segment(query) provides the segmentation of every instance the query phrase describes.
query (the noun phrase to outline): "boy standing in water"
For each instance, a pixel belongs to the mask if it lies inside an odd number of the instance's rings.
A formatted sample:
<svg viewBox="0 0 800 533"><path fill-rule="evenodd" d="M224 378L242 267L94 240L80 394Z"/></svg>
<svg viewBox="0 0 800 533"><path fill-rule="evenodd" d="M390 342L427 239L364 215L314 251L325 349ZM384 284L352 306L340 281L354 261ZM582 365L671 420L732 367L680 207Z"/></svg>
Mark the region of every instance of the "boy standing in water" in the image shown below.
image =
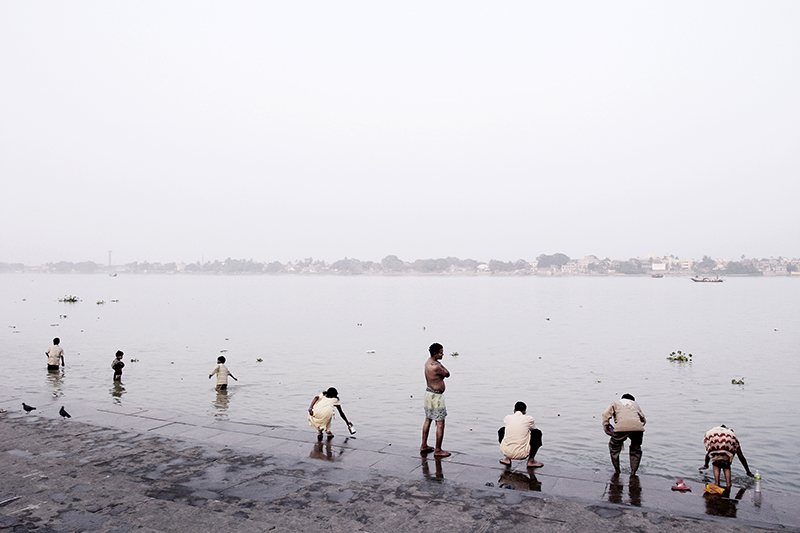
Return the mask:
<svg viewBox="0 0 800 533"><path fill-rule="evenodd" d="M48 371L59 371L59 360L62 366L66 365L63 357L64 351L60 346L60 338L53 338L53 346L48 349L44 354L48 357L47 366Z"/></svg>
<svg viewBox="0 0 800 533"><path fill-rule="evenodd" d="M229 371L225 365L226 359L223 355L217 358L217 365L209 376L209 380L214 374L217 374L217 381L216 390L219 391L226 390L228 383L228 376L237 381L239 380Z"/></svg>
<svg viewBox="0 0 800 533"><path fill-rule="evenodd" d="M121 381L122 370L125 365L122 359L124 354L122 351L118 350L115 355L115 359L112 361L111 366L114 371L113 382Z"/></svg>

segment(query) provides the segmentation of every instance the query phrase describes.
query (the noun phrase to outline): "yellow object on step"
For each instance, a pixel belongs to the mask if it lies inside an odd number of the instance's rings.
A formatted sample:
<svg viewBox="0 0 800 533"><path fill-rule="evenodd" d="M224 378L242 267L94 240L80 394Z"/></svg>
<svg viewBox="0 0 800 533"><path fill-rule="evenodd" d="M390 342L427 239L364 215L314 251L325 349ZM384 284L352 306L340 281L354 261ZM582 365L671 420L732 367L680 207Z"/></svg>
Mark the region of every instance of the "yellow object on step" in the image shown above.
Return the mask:
<svg viewBox="0 0 800 533"><path fill-rule="evenodd" d="M709 484L704 485L703 490L708 493L715 494L720 494L724 493L724 489L721 487L717 485L712 483L707 483Z"/></svg>

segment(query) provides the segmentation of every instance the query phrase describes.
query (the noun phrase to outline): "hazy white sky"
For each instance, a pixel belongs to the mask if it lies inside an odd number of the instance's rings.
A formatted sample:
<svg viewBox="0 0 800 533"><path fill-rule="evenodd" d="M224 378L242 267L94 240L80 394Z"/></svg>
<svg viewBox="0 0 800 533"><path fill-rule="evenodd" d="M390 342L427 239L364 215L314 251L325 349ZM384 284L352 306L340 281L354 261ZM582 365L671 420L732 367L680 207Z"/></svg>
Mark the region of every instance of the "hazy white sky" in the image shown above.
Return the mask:
<svg viewBox="0 0 800 533"><path fill-rule="evenodd" d="M391 253L407 260L449 256L509 260L562 252L574 258L590 254L623 259L650 253L683 257L800 256L800 2L345 2L0 2L0 261L34 264L60 260L105 262L112 249L115 263L237 258L284 262L300 258L378 260Z"/></svg>

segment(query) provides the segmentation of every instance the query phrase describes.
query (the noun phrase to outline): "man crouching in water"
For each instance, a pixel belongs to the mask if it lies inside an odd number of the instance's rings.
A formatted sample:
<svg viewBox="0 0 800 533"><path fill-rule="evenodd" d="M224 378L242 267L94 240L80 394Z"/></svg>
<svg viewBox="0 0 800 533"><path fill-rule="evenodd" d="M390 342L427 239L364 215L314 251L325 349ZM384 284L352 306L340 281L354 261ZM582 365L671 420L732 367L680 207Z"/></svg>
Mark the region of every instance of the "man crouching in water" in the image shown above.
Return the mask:
<svg viewBox="0 0 800 533"><path fill-rule="evenodd" d="M422 430L422 443L420 451L423 455L434 451L434 457L446 457L452 454L441 449L444 434L445 420L447 413L443 394L445 390L444 378L450 377L450 372L439 362L443 357L443 346L437 342L429 346L430 358L426 361L424 369L427 387L424 400L425 418ZM431 421L436 421L436 448L429 447L427 443Z"/></svg>

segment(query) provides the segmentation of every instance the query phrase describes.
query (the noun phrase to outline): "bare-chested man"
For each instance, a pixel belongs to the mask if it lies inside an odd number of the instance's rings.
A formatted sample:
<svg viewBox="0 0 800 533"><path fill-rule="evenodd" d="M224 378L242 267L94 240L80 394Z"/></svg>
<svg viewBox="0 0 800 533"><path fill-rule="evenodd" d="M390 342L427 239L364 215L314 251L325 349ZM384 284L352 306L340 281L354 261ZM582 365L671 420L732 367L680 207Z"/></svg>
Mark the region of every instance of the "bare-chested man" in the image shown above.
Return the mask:
<svg viewBox="0 0 800 533"><path fill-rule="evenodd" d="M446 457L452 454L441 449L444 434L445 418L447 414L443 394L445 390L444 378L450 377L450 372L439 362L443 357L443 346L436 342L429 347L430 356L425 365L425 376L427 385L424 402L425 414L425 419L422 430L422 444L420 450L423 454L434 452L434 457ZM427 443L431 421L436 421L436 448L429 447Z"/></svg>

